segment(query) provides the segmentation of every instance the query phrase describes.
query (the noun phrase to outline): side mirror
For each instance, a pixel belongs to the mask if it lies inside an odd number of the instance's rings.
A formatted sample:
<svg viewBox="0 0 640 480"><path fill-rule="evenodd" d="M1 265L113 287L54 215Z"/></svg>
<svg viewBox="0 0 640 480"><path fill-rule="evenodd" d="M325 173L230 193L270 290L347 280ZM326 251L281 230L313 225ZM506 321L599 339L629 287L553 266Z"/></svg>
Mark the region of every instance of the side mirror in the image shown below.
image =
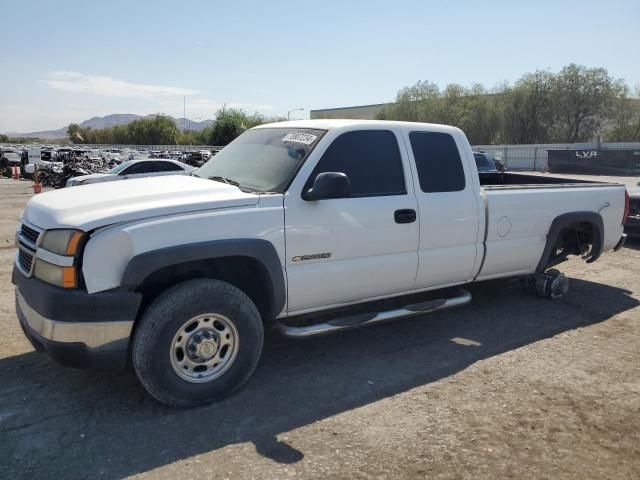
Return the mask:
<svg viewBox="0 0 640 480"><path fill-rule="evenodd" d="M312 188L303 193L303 199L311 201L325 199L346 198L351 195L351 187L349 179L345 173L339 172L323 172L318 175L315 180Z"/></svg>

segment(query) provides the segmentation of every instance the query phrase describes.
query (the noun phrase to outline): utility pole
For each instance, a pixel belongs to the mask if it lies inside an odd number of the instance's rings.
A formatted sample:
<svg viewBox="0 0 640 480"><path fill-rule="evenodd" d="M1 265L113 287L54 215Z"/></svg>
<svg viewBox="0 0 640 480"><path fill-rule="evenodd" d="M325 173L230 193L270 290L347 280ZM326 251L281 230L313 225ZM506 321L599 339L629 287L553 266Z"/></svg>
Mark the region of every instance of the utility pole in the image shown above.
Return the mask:
<svg viewBox="0 0 640 480"><path fill-rule="evenodd" d="M287 116L287 120L290 120L290 114L297 111L304 111L304 108L295 108L297 109L290 110L288 111Z"/></svg>

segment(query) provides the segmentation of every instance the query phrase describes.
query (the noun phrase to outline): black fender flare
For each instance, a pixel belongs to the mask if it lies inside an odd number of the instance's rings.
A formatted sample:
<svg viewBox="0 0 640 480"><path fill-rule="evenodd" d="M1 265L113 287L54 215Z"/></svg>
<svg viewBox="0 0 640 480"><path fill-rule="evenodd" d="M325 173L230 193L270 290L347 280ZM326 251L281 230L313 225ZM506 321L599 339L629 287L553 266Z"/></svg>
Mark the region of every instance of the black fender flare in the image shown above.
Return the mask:
<svg viewBox="0 0 640 480"><path fill-rule="evenodd" d="M602 253L604 238L604 228L602 216L599 213L590 211L578 211L562 214L555 218L551 224L547 234L546 241L542 256L536 268L536 272L543 272L551 255L552 249L556 242L561 231L567 226L571 224L582 222L590 223L594 226L592 252L586 262L591 263L597 260Z"/></svg>
<svg viewBox="0 0 640 480"><path fill-rule="evenodd" d="M265 285L269 292L271 298L270 307L270 317L275 318L284 308L286 300L286 285L283 271L279 257L272 243L264 239L250 238L240 238L200 242L167 247L142 253L133 257L129 262L122 276L121 287L132 291L139 287L149 275L163 268L190 262L229 257L246 257L256 260L265 270L270 280L270 285Z"/></svg>

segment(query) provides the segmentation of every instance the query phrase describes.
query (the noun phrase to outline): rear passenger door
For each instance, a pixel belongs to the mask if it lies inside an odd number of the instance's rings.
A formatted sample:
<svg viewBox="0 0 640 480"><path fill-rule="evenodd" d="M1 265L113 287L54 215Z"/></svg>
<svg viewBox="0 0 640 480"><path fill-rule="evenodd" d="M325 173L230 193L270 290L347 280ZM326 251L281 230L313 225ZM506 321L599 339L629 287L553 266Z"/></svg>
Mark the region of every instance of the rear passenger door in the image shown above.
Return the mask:
<svg viewBox="0 0 640 480"><path fill-rule="evenodd" d="M400 148L401 134L388 128L342 132L329 131L307 161L295 179L285 197L286 268L288 283L288 312L292 314L412 290L417 269L418 223L416 216L407 216L407 211L416 211L417 205L413 190L413 181L405 148ZM309 201L302 198L301 193L311 187L317 175L323 172L343 172L350 178L352 193L350 197Z"/></svg>
<svg viewBox="0 0 640 480"><path fill-rule="evenodd" d="M481 261L481 249L479 243L479 198L475 183L470 180L475 173L470 170L468 162L463 162L459 152L469 147L466 141L449 132L427 131L413 131L408 133L406 139L410 154L413 158L412 167L416 169L415 186L420 218L419 266L416 281L417 289L463 282L471 279L476 261Z"/></svg>

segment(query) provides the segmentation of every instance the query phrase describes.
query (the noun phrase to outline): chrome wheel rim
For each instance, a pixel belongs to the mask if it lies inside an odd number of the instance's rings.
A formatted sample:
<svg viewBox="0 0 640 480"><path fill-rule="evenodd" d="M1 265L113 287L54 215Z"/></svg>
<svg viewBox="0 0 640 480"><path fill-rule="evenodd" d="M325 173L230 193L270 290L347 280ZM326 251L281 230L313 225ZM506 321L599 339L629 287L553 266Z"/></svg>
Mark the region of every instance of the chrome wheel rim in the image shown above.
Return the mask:
<svg viewBox="0 0 640 480"><path fill-rule="evenodd" d="M208 313L191 318L180 327L174 336L170 348L170 356L171 364L176 374L181 378L192 383L205 383L221 376L233 363L237 355L239 346L239 336L235 325L230 319L220 314Z"/></svg>

